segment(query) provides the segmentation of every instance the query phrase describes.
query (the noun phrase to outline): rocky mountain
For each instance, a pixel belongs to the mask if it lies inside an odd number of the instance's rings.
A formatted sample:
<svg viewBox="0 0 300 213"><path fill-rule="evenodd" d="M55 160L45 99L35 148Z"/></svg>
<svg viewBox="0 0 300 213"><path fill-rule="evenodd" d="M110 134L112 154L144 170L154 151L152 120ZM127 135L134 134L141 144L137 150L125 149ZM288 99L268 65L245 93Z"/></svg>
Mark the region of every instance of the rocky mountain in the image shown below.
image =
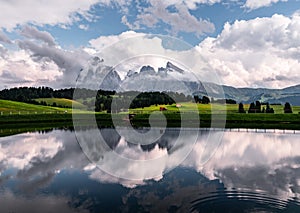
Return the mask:
<svg viewBox="0 0 300 213"><path fill-rule="evenodd" d="M86 78L90 79L91 83L90 85L99 89L122 91L139 91L143 92L148 91L173 91L186 94L187 95L208 95L214 98L223 98L221 90L224 91L225 98L229 99L233 99L239 102L250 103L258 100L262 102L277 103L285 104L285 102L289 102L293 105L300 105L300 85L289 87L282 89L252 88L236 88L231 86L219 85L207 82L198 82L190 80L187 72L168 61L165 67L160 67L157 71L149 65L143 66L138 70L129 70L123 80L119 76L118 72L110 67L103 65L103 60L98 59L93 59L91 67L84 73ZM103 79L100 86L96 79Z"/></svg>

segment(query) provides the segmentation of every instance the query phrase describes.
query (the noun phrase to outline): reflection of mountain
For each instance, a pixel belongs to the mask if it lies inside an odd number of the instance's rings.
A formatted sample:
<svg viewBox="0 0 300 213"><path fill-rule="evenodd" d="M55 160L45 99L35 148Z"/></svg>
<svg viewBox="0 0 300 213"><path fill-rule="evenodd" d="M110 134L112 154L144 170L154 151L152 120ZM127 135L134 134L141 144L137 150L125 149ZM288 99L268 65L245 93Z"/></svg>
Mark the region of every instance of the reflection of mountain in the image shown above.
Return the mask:
<svg viewBox="0 0 300 213"><path fill-rule="evenodd" d="M168 61L165 67L160 67L157 71L152 67L148 65L142 66L140 70L129 70L122 81L119 75L118 71L109 67L104 65L102 60L97 58L92 61L89 69L82 73L85 76L84 81L89 82L85 85L95 89L101 89L123 91L172 91L184 93L188 95L194 94L203 95L209 95L215 98L222 98L222 90L224 90L225 98L232 99L246 103L249 103L258 100L263 102L278 103L282 103L289 102L293 105L300 105L300 85L295 86L282 89L249 88L237 88L229 86L221 86L213 83L201 82L201 79L197 80L188 72L176 66ZM99 88L99 79L103 80Z"/></svg>

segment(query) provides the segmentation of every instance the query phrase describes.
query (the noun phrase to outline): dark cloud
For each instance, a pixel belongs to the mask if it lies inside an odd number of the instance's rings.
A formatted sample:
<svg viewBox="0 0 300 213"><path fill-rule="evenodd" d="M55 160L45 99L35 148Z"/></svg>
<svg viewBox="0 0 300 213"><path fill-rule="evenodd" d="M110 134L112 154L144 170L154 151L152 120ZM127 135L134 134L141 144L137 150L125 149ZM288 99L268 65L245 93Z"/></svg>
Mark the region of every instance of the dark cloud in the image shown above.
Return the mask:
<svg viewBox="0 0 300 213"><path fill-rule="evenodd" d="M45 31L39 31L37 28L29 26L25 26L22 30L20 34L28 38L31 38L35 39L40 40L46 43L50 46L55 46L55 41L51 34Z"/></svg>
<svg viewBox="0 0 300 213"><path fill-rule="evenodd" d="M0 30L0 42L2 42L10 44L12 43L10 39L2 32Z"/></svg>
<svg viewBox="0 0 300 213"><path fill-rule="evenodd" d="M8 50L2 46L0 44L0 57L4 59L7 58L8 52Z"/></svg>
<svg viewBox="0 0 300 213"><path fill-rule="evenodd" d="M21 84L30 83L33 81L25 80L24 79L19 77L14 73L10 71L6 70L3 70L1 76L0 74L1 81L2 83L11 84Z"/></svg>
<svg viewBox="0 0 300 213"><path fill-rule="evenodd" d="M31 54L31 58L35 61L43 62L48 61L53 61L63 72L63 76L55 83L61 86L74 86L76 82L76 79L80 71L86 63L90 57L90 55L82 50L68 51L55 46L51 46L43 44L39 45L31 41L25 40L27 41L18 41L18 45L20 48L30 52Z"/></svg>

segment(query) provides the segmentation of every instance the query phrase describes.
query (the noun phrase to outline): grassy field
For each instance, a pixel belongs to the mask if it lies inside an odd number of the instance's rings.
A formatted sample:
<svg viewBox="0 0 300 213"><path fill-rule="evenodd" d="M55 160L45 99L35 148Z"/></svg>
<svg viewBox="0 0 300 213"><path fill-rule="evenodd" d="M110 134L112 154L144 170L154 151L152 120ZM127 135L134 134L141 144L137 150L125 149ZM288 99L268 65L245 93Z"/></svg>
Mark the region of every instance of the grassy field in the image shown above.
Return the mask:
<svg viewBox="0 0 300 213"><path fill-rule="evenodd" d="M198 104L196 112L193 111L195 105L191 103L181 103L180 111L184 113L189 117L189 121L191 125L197 121L197 116L200 116L200 127L211 127L211 109L213 106L217 119L217 126L224 127L221 117L226 113L226 128L264 128L293 129L300 129L300 106L293 106L293 114L283 114L283 106L271 106L275 109L275 114L267 114L263 113L257 114L241 114L237 112L238 106L237 104L229 104L225 105L219 104ZM18 102L4 100L0 100L0 129L13 128L23 128L27 125L33 128L43 126L48 127L50 123L50 127L64 125L71 126L73 125L72 112L82 116L81 122L83 126L88 126L90 121L86 116L88 114L95 114L91 111L79 110L77 109L72 111L72 109L29 104ZM168 110L163 112L167 119L169 127L181 127L181 119L178 107L174 104L165 106L164 105L152 106L141 109L131 109L129 113L136 113L136 115L131 122L134 126L138 127L149 126L149 115L154 111L159 111L160 107L163 106ZM103 113L96 113L95 116L99 126L104 127L113 127L114 125L111 120L111 114ZM123 112L118 114L121 126L124 123L129 122L127 112ZM246 111L250 105L244 105ZM160 125L158 121L157 125Z"/></svg>
<svg viewBox="0 0 300 213"><path fill-rule="evenodd" d="M217 114L220 113L233 114L237 114L241 115L238 112L238 104L218 104L214 103L216 104L197 104L197 107L200 114L211 114L212 112L212 106L213 108L213 112ZM181 107L179 108L175 105L177 104L167 105L160 105L147 107L143 108L144 109L140 108L130 110L131 113L149 113L153 111L159 111L160 107L164 107L168 110L165 112L171 113L178 112L180 108L180 112L188 112L195 111L195 104L186 102L184 103L180 103ZM283 110L284 106L276 105L271 105L275 112L275 114L284 114ZM300 106L293 106L293 114L298 114L300 111ZM249 108L249 104L244 104L244 109L247 111ZM264 114L259 114L262 115Z"/></svg>
<svg viewBox="0 0 300 213"><path fill-rule="evenodd" d="M67 109L52 107L48 106L36 105L19 102L6 100L0 100L0 113L1 111L2 115L13 114L35 114L46 113L65 112L66 110Z"/></svg>
<svg viewBox="0 0 300 213"><path fill-rule="evenodd" d="M53 105L54 102L55 104L56 102L57 106L61 106L71 108L73 107L77 109L85 109L86 107L86 106L79 102L73 100L62 98L41 98L37 99L34 99L39 102L45 101L43 102L45 102L49 105Z"/></svg>
<svg viewBox="0 0 300 213"><path fill-rule="evenodd" d="M1 100L0 98L0 115L13 115L17 114L18 115L22 115L27 114L25 115L32 114L63 114L75 112L76 113L91 113L93 112L77 109L72 110L72 108L64 108L48 106L29 104L21 102L20 102L5 100ZM79 105L77 106L81 106L83 104L78 103ZM64 101L66 100L61 100Z"/></svg>

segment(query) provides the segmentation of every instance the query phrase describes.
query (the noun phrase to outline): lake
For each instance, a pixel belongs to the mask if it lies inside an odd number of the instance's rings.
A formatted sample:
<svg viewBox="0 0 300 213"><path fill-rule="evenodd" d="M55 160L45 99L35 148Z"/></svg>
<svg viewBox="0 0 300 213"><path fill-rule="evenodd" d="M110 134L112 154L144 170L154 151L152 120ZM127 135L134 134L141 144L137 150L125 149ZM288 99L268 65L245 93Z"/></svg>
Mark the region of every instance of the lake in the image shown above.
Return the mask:
<svg viewBox="0 0 300 213"><path fill-rule="evenodd" d="M158 129L152 132L146 129L141 129L136 132L146 134L146 138L139 138L146 143L140 143L130 137L135 133L125 130L107 129L84 129L75 131L68 129L56 129L47 131L31 132L0 138L0 212L191 212L300 212L300 147L299 134L287 133L220 131L193 130L189 129L181 130L176 128L164 130ZM107 145L99 144L99 133ZM147 140L154 137L155 142L151 143Z"/></svg>

